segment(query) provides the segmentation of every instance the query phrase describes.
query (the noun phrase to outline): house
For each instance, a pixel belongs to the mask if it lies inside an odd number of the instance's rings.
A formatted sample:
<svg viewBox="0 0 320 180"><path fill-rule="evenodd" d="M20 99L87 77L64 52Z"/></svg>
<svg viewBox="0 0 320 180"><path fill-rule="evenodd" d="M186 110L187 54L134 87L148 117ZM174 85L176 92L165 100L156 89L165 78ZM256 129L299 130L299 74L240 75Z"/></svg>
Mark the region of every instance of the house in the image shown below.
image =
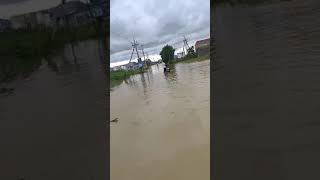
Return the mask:
<svg viewBox="0 0 320 180"><path fill-rule="evenodd" d="M210 38L206 39L204 39L202 40L196 41L195 46L195 50L198 54L199 55L205 55L210 53Z"/></svg>
<svg viewBox="0 0 320 180"><path fill-rule="evenodd" d="M49 11L51 15L52 22L57 26L63 26L66 24L68 24L72 26L77 26L85 24L88 24L92 19L91 20L90 10L88 5L80 1L71 1L64 4L61 4L53 8L49 9Z"/></svg>
<svg viewBox="0 0 320 180"><path fill-rule="evenodd" d="M10 29L11 27L11 22L9 20L5 19L0 19L0 32L3 32Z"/></svg>
<svg viewBox="0 0 320 180"><path fill-rule="evenodd" d="M48 27L62 27L68 24L72 26L77 26L84 25L88 24L94 20L92 17L97 16L103 16L104 14L103 7L96 2L95 4L91 3L87 4L80 1L71 1L64 4L59 4L58 6L45 10L19 15L11 17L12 25L14 29L18 29L22 28L33 29L41 25Z"/></svg>
<svg viewBox="0 0 320 180"><path fill-rule="evenodd" d="M51 14L50 14L49 10L44 10L42 11L34 12L34 13L36 17L37 25L43 25L47 27L52 27L54 25L51 18Z"/></svg>
<svg viewBox="0 0 320 180"><path fill-rule="evenodd" d="M11 22L14 29L26 28L27 29L33 29L38 27L42 25L48 27L62 27L68 24L72 26L77 26L86 25L90 23L95 20L95 18L99 17L103 17L107 19L108 15L107 8L108 10L107 1L105 0L91 0L90 3L84 3L78 0L79 1L70 1L63 4L59 4L58 6L45 10L14 16L10 18Z"/></svg>
<svg viewBox="0 0 320 180"><path fill-rule="evenodd" d="M116 71L121 70L121 66L117 66L109 68L112 70L110 71Z"/></svg>
<svg viewBox="0 0 320 180"><path fill-rule="evenodd" d="M184 51L177 53L177 57L178 59L184 57L184 52L182 52Z"/></svg>
<svg viewBox="0 0 320 180"><path fill-rule="evenodd" d="M137 70L135 69L143 68L145 66L145 62L144 61L140 61L138 62L131 62L125 65L123 65L124 68L122 69L131 70Z"/></svg>
<svg viewBox="0 0 320 180"><path fill-rule="evenodd" d="M47 26L51 26L53 25L51 19L50 14L48 10L42 10L44 11L39 11L13 16L10 19L12 23L12 27L15 29L22 29L20 28L33 29L39 27L40 25Z"/></svg>
<svg viewBox="0 0 320 180"><path fill-rule="evenodd" d="M133 69L133 67L138 63L134 62L130 62L127 64L123 65L124 69L129 70Z"/></svg>
<svg viewBox="0 0 320 180"><path fill-rule="evenodd" d="M12 23L12 28L15 29L27 28L31 28L32 22L35 22L31 20L34 18L32 18L26 14L22 14L24 15L20 15L12 16L10 19L10 20Z"/></svg>

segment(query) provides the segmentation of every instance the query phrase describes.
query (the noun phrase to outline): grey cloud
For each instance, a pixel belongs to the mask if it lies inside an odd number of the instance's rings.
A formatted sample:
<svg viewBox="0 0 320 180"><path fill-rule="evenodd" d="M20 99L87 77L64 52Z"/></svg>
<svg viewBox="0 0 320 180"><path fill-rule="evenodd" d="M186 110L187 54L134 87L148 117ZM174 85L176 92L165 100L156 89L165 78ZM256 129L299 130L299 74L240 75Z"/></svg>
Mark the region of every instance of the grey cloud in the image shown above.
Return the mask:
<svg viewBox="0 0 320 180"><path fill-rule="evenodd" d="M5 5L17 3L26 1L30 1L28 0L0 0L0 5Z"/></svg>
<svg viewBox="0 0 320 180"><path fill-rule="evenodd" d="M144 50L150 54L159 54L162 47L166 44L172 45L177 49L182 46L182 38L184 34L189 39L190 43L197 39L201 39L208 36L210 32L210 0L161 0L141 0L133 1L129 0L115 1L115 0L110 3L111 11L110 24L111 62L114 62L129 59L131 54L131 43L133 35L139 42L144 44Z"/></svg>

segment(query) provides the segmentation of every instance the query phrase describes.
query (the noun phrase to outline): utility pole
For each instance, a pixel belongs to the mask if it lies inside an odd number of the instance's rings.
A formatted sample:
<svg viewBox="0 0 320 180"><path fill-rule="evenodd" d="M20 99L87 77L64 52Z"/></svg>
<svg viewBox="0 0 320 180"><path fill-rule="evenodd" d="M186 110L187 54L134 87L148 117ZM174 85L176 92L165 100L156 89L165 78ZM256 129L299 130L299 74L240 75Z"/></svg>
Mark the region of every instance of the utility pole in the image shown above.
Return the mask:
<svg viewBox="0 0 320 180"><path fill-rule="evenodd" d="M145 62L146 60L144 52L143 45L141 45L141 49L143 54L144 60Z"/></svg>
<svg viewBox="0 0 320 180"><path fill-rule="evenodd" d="M189 46L188 44L188 41L184 35L183 44L184 42L183 47L183 52L184 50L185 52L185 56L188 52ZM187 51L185 51L185 50L186 50Z"/></svg>
<svg viewBox="0 0 320 180"><path fill-rule="evenodd" d="M138 43L133 37L133 40L132 45L133 49L129 63L131 62L133 53L134 53L135 50L137 55L138 59L138 62L142 61L141 60L139 55L138 50L137 48L139 44Z"/></svg>

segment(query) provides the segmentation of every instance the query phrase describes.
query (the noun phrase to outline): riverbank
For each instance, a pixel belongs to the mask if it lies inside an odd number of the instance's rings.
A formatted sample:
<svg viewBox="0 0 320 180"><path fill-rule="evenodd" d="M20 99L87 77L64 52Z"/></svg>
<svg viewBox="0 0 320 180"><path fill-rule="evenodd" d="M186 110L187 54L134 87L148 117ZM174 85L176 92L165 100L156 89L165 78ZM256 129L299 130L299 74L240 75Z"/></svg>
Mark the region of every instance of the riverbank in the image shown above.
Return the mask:
<svg viewBox="0 0 320 180"><path fill-rule="evenodd" d="M202 61L210 59L210 56L208 55L203 55L205 56L201 56L194 58L184 60L175 62L176 63L190 63Z"/></svg>

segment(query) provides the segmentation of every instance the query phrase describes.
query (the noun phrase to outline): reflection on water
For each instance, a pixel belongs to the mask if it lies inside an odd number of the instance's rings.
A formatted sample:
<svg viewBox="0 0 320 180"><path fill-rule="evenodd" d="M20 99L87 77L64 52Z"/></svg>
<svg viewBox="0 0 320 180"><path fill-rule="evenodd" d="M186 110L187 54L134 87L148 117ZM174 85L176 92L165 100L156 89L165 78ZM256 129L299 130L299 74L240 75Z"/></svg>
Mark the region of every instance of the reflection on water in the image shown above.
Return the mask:
<svg viewBox="0 0 320 180"><path fill-rule="evenodd" d="M236 6L232 7L224 6L217 7L214 12L216 32L217 54L216 61L224 66L213 73L214 88L213 93L214 100L213 104L214 110L213 119L217 119L213 127L215 142L220 142L215 145L216 156L213 166L217 167L216 172L216 179L281 179L319 179L319 174L314 164L318 163L320 158L318 151L320 145L318 139L319 133L320 71L320 18L320 0L294 0L293 1L257 6Z"/></svg>
<svg viewBox="0 0 320 180"><path fill-rule="evenodd" d="M111 179L116 180L135 180L182 179L186 180L203 179L210 179L210 155L210 132L209 111L210 105L209 96L210 78L209 67L210 61L205 61L189 64L176 64L172 71L165 73L163 71L163 65L154 65L147 73L134 75L123 82L120 86L114 88L110 95L111 101L111 119L118 118L120 122L111 124L111 140L110 144L111 152Z"/></svg>
<svg viewBox="0 0 320 180"><path fill-rule="evenodd" d="M107 139L104 133L106 125L105 94L106 85L103 71L104 67L101 62L106 60L101 59L102 55L97 41L88 41L73 45L69 45L56 55L43 60L41 66L26 79L20 79L3 85L16 90L8 96L0 96L0 160L1 168L0 179L18 179L22 178L35 180L52 179L106 179L105 161L106 157L106 145Z"/></svg>

